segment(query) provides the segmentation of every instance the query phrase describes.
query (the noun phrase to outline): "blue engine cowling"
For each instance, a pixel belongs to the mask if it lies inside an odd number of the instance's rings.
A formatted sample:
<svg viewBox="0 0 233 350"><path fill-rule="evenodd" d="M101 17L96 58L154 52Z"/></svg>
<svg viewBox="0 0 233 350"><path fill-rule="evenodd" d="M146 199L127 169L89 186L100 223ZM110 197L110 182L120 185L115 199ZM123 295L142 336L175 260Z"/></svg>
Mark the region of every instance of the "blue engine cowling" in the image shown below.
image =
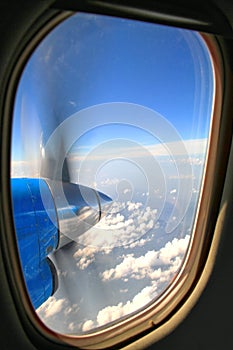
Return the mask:
<svg viewBox="0 0 233 350"><path fill-rule="evenodd" d="M56 269L48 255L51 254L74 240L93 226L104 216L106 211L113 200L104 194L88 187L71 183L35 178L11 178L13 213L17 239L23 272L28 291L34 308L37 308L52 295L56 291L58 284L58 279Z"/></svg>
<svg viewBox="0 0 233 350"><path fill-rule="evenodd" d="M12 179L11 183L12 187L12 195L16 232L22 267L27 287L33 305L36 309L55 292L57 285L57 275L56 270L52 263L48 258L49 253L53 252L57 248L59 241L59 235L57 227L59 226L53 224L57 220L53 197L46 182L41 179ZM41 196L41 190L43 190L43 198L46 198L46 206L51 209L49 213L45 210ZM55 220L53 223L51 217Z"/></svg>

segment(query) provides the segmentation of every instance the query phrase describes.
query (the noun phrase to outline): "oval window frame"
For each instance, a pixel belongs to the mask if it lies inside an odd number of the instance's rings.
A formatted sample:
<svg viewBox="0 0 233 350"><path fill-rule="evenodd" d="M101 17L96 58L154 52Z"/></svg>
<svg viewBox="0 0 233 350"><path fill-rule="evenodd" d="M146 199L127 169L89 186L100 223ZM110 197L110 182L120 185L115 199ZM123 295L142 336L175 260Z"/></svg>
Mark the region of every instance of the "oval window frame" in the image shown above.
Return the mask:
<svg viewBox="0 0 233 350"><path fill-rule="evenodd" d="M23 280L21 269L19 267L19 259L16 246L15 237L8 238L9 242L13 243L11 248L9 249L13 268L17 273L16 279L19 286L19 293L22 298L23 305L30 320L39 331L45 336L54 341L81 347L103 349L117 344L144 332L149 332L157 328L158 339L172 330L162 331L162 323L173 315L178 305L188 303L189 307L185 311L182 305L183 316L179 316L180 321L189 311L191 307L195 302L203 289L210 273L211 267L208 267L203 270L202 269L206 262L210 245L212 240L211 233L211 229L215 223L211 223L211 212L213 211L214 185L216 168L220 168L217 150L221 141L219 133L221 121L221 115L223 95L223 66L216 39L210 35L204 34L200 34L209 49L213 62L215 81L215 94L212 120L214 120L211 130L210 140L216 140L209 143L208 154L198 211L196 215L195 228L195 234L192 235L192 240L185 264L168 289L145 310L139 312L135 315L129 317L125 320L120 320L114 325L90 335L74 336L59 334L48 329L40 320L31 306ZM25 47L11 76L6 101L5 115L12 114L12 102L14 99L16 88L23 69L31 54L42 39L58 24L73 14L73 12L64 12L56 16L45 25L31 40L29 44ZM199 292L193 287L196 282L199 286ZM211 257L211 266L213 265L214 256ZM200 279L205 271L204 281ZM219 239L219 237L215 239L215 245ZM206 235L201 234L204 230ZM208 244L204 241L208 239ZM204 248L205 254L202 253ZM204 214L208 211L208 215Z"/></svg>

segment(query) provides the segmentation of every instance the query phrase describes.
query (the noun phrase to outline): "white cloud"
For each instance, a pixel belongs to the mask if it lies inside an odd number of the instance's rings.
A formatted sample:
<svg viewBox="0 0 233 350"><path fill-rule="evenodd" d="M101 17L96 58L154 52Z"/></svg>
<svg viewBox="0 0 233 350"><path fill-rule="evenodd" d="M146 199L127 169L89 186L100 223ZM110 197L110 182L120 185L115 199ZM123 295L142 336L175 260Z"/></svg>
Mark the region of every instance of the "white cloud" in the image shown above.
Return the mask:
<svg viewBox="0 0 233 350"><path fill-rule="evenodd" d="M95 255L98 251L99 250L95 247L94 247L86 246L88 247L80 248L75 252L73 256L76 261L77 259L77 267L83 270L89 266L95 259Z"/></svg>
<svg viewBox="0 0 233 350"><path fill-rule="evenodd" d="M141 253L143 247L155 238L156 232L152 231L145 237L140 236L157 225L157 210L138 202L129 201L124 203L114 203L113 210L100 222L98 230L92 229L79 237L79 242L83 245L75 244L68 250L61 250L57 252L57 268L59 272L59 290L54 296L50 298L36 311L48 327L58 332L78 334L95 328L136 311L151 301L164 290L180 267L189 241L189 235L182 239L175 239L165 244L160 250L153 250L153 244L148 252ZM105 300L101 299L100 290L106 290L106 296L113 287L111 283L112 280L119 281L119 288L117 298ZM144 284L144 288L132 298L128 296L137 280ZM96 291L88 291L89 281L94 272L98 280ZM115 247L120 245L124 248L115 261L112 256L106 257ZM87 272L85 271L92 263L98 261L97 271L95 264ZM136 247L141 249L135 249L131 254L125 249L132 249ZM111 261L112 268L108 268L107 261ZM89 314L89 301L93 311ZM102 305L98 307L98 297ZM100 262L103 256L104 262Z"/></svg>
<svg viewBox="0 0 233 350"><path fill-rule="evenodd" d="M126 194L131 192L131 190L127 188L125 190L124 188L123 194Z"/></svg>
<svg viewBox="0 0 233 350"><path fill-rule="evenodd" d="M63 290L62 294L61 291L60 290L57 296L55 295L49 298L36 310L38 315L42 320L45 324L53 330L58 332L65 333L80 332L80 326L77 322L77 315L80 309L80 307L76 304L73 305ZM62 295L62 298L59 296Z"/></svg>
<svg viewBox="0 0 233 350"><path fill-rule="evenodd" d="M207 139L192 139L188 140L181 140L172 142L156 144L148 145L138 145L133 147L129 147L121 148L121 152L120 155L122 158L131 159L143 157L151 155L156 157L165 156L171 157L182 156L188 156L194 157L198 155L204 155L206 151L207 145ZM93 154L89 153L86 155L74 154L70 155L69 159L71 162L82 161L101 161L108 159L119 158L119 148L112 147L96 154L95 151ZM186 157L182 161L187 162Z"/></svg>
<svg viewBox="0 0 233 350"><path fill-rule="evenodd" d="M72 261L66 262L70 267L69 273L61 278L58 292L37 309L37 313L47 326L56 331L64 333L80 334L80 332L85 332L113 321L140 309L157 297L171 281L174 277L181 265L184 254L186 251L190 236L186 235L186 237L181 239L174 238L171 242L166 243L160 250L151 250L140 256L136 257L134 253L128 254L124 254L119 258L123 260L113 268L106 270L98 276L102 280L103 286L108 292L108 288L112 288L108 283L113 280L117 280L128 284L119 288L119 294L125 301L118 302L114 305L108 305L98 311L97 307L93 319L84 319L85 312L85 305L84 301L85 290L82 299L77 299L75 303L71 301L77 291L73 289L69 289L69 281L72 275L73 281L80 276L81 270L87 267L91 262L95 261L95 254L101 250L95 247L87 247L81 248L77 246L72 251L71 257L74 259L73 266L77 266L77 270L73 270ZM146 277L145 284L147 285L131 299L127 299L127 293L132 292L131 280L141 280ZM145 244L149 240L141 239L140 245ZM62 259L63 268L65 261ZM72 293L72 299L68 298ZM88 292L89 297L93 294ZM86 275L86 279L90 278Z"/></svg>
<svg viewBox="0 0 233 350"><path fill-rule="evenodd" d="M157 217L157 209L153 209L148 206L146 207L140 202L127 201L126 203L114 202L109 213L96 225L91 229L82 235L77 237L76 241L84 246L95 247L99 251L110 251L115 247L128 245L137 241L156 225Z"/></svg>
<svg viewBox="0 0 233 350"><path fill-rule="evenodd" d="M48 318L53 316L61 312L61 311L64 307L66 304L66 300L65 298L57 299L53 296L49 298L48 299L48 300L37 309L38 312L40 316L41 316L44 318Z"/></svg>
<svg viewBox="0 0 233 350"><path fill-rule="evenodd" d="M82 331L85 332L89 330L94 328L94 326L95 326L93 321L91 320L89 320L85 322L82 327Z"/></svg>
<svg viewBox="0 0 233 350"><path fill-rule="evenodd" d="M149 148L150 152L152 152L154 156L155 155L165 156L168 155L176 156L180 156L184 155L185 149L187 152L187 154L191 155L204 154L207 146L207 139L191 139L189 140L184 140L161 144L155 145L150 145Z"/></svg>
<svg viewBox="0 0 233 350"><path fill-rule="evenodd" d="M103 180L100 182L101 187L102 186L109 186L118 184L120 181L118 178L107 178Z"/></svg>
<svg viewBox="0 0 233 350"><path fill-rule="evenodd" d="M125 303L120 302L116 305L108 306L99 311L95 321L91 320L86 321L83 325L82 330L87 331L97 327L102 326L111 322L117 319L119 319L126 315L128 315L137 310L141 308L147 304L157 296L156 288L157 289L155 282L150 285L144 288L131 300L129 300Z"/></svg>
<svg viewBox="0 0 233 350"><path fill-rule="evenodd" d="M164 247L157 251L153 250L146 253L146 254L136 258L135 259L134 254L128 254L123 257L123 261L114 268L104 271L101 276L104 281L107 281L115 279L120 279L128 283L129 278L140 279L147 277L151 279L151 284L145 287L130 300L124 303L119 301L119 304L107 306L100 310L97 315L95 320L87 320L83 325L81 330L86 331L105 325L132 313L142 308L158 296L171 281L175 274L181 266L183 257L186 251L189 241L190 236L186 234L185 238L179 239L176 238L166 244ZM120 292L128 292L127 288L126 290L120 290Z"/></svg>
<svg viewBox="0 0 233 350"><path fill-rule="evenodd" d="M40 169L40 162L35 160L31 160L33 161L12 161L11 164L11 177L13 178L32 177L39 177Z"/></svg>
<svg viewBox="0 0 233 350"><path fill-rule="evenodd" d="M185 253L187 251L187 247L189 242L190 236L188 235L181 239L174 238L170 243L170 241L166 243L165 247L161 248L160 251L159 257L160 263L165 264L170 264L176 256L177 257L182 257Z"/></svg>
<svg viewBox="0 0 233 350"><path fill-rule="evenodd" d="M127 205L128 207L128 211L132 211L137 210L142 206L142 203L138 202L129 202L128 200Z"/></svg>
<svg viewBox="0 0 233 350"><path fill-rule="evenodd" d="M154 237L154 234L152 234L151 237L143 238L140 239L128 245L124 246L125 249L131 248L132 249L136 247L142 247L147 243L151 241ZM140 224L143 225L145 224Z"/></svg>
<svg viewBox="0 0 233 350"><path fill-rule="evenodd" d="M166 243L164 247L157 251L153 250L147 252L146 254L139 257L135 257L134 254L128 254L124 257L122 262L113 268L104 271L101 275L102 280L105 281L127 278L142 279L147 277L153 280L155 278L160 278L168 280L172 278L172 274L178 269L181 263L188 246L190 236L186 234L185 238L179 239L175 238L170 242Z"/></svg>
<svg viewBox="0 0 233 350"><path fill-rule="evenodd" d="M80 303L72 303L66 296L67 290L60 288L58 294L51 297L37 310L38 314L46 324L49 327L58 332L67 333L80 334L80 332L86 332L114 321L132 313L140 309L157 297L171 281L175 274L181 266L183 257L186 251L189 241L190 236L186 234L185 238L179 239L175 238L170 242L166 243L159 251L151 250L138 257L133 254L126 254L121 257L122 262L111 269L105 271L99 276L104 283L113 280L119 280L123 281L127 284L126 288L119 288L119 295L126 295L131 289L129 282L133 279L137 280L145 278L150 279L149 285L147 285L131 299L124 302L121 301L114 305L109 305L97 311L95 318L86 320L82 323L83 317L79 318ZM81 269L85 267L90 261L94 261L94 257L98 249L91 247L84 247L83 249L79 248L73 253L73 257Z"/></svg>

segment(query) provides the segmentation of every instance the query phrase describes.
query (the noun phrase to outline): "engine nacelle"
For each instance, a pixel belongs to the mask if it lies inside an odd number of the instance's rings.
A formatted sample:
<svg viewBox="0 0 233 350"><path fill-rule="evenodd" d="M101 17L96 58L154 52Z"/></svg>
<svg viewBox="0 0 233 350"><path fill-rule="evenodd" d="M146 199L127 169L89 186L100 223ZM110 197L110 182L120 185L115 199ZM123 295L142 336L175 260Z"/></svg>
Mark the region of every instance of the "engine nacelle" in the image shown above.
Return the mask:
<svg viewBox="0 0 233 350"><path fill-rule="evenodd" d="M100 192L88 187L70 183L34 178L15 178L11 180L12 190L12 198L14 218L17 239L23 272L28 290L33 305L36 309L56 291L58 284L57 270L48 256L91 228L98 222L105 213L112 201L111 198Z"/></svg>

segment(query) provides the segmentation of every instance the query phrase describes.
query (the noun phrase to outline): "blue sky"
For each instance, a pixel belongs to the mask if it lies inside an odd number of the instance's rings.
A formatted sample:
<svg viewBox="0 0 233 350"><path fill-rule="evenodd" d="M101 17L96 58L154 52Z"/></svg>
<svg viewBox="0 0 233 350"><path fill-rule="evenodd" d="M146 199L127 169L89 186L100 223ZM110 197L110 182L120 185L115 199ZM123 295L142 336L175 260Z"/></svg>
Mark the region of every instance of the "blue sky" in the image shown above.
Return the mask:
<svg viewBox="0 0 233 350"><path fill-rule="evenodd" d="M13 160L20 160L40 154L38 144L45 144L52 132L60 123L73 114L85 108L95 105L112 102L122 102L133 103L147 107L157 112L167 119L177 130L183 139L189 139L206 138L208 134L209 120L213 90L213 76L210 58L201 38L194 32L152 24L108 17L83 14L77 14L62 23L47 36L34 52L24 70L17 93L14 114ZM124 134L123 127L119 125L113 129L106 127L101 129L98 139L104 141L107 137ZM135 138L147 144L152 141L149 135L145 135L134 128ZM95 142L93 130L89 138L85 137L86 144ZM22 148L22 138L24 138L24 144Z"/></svg>

